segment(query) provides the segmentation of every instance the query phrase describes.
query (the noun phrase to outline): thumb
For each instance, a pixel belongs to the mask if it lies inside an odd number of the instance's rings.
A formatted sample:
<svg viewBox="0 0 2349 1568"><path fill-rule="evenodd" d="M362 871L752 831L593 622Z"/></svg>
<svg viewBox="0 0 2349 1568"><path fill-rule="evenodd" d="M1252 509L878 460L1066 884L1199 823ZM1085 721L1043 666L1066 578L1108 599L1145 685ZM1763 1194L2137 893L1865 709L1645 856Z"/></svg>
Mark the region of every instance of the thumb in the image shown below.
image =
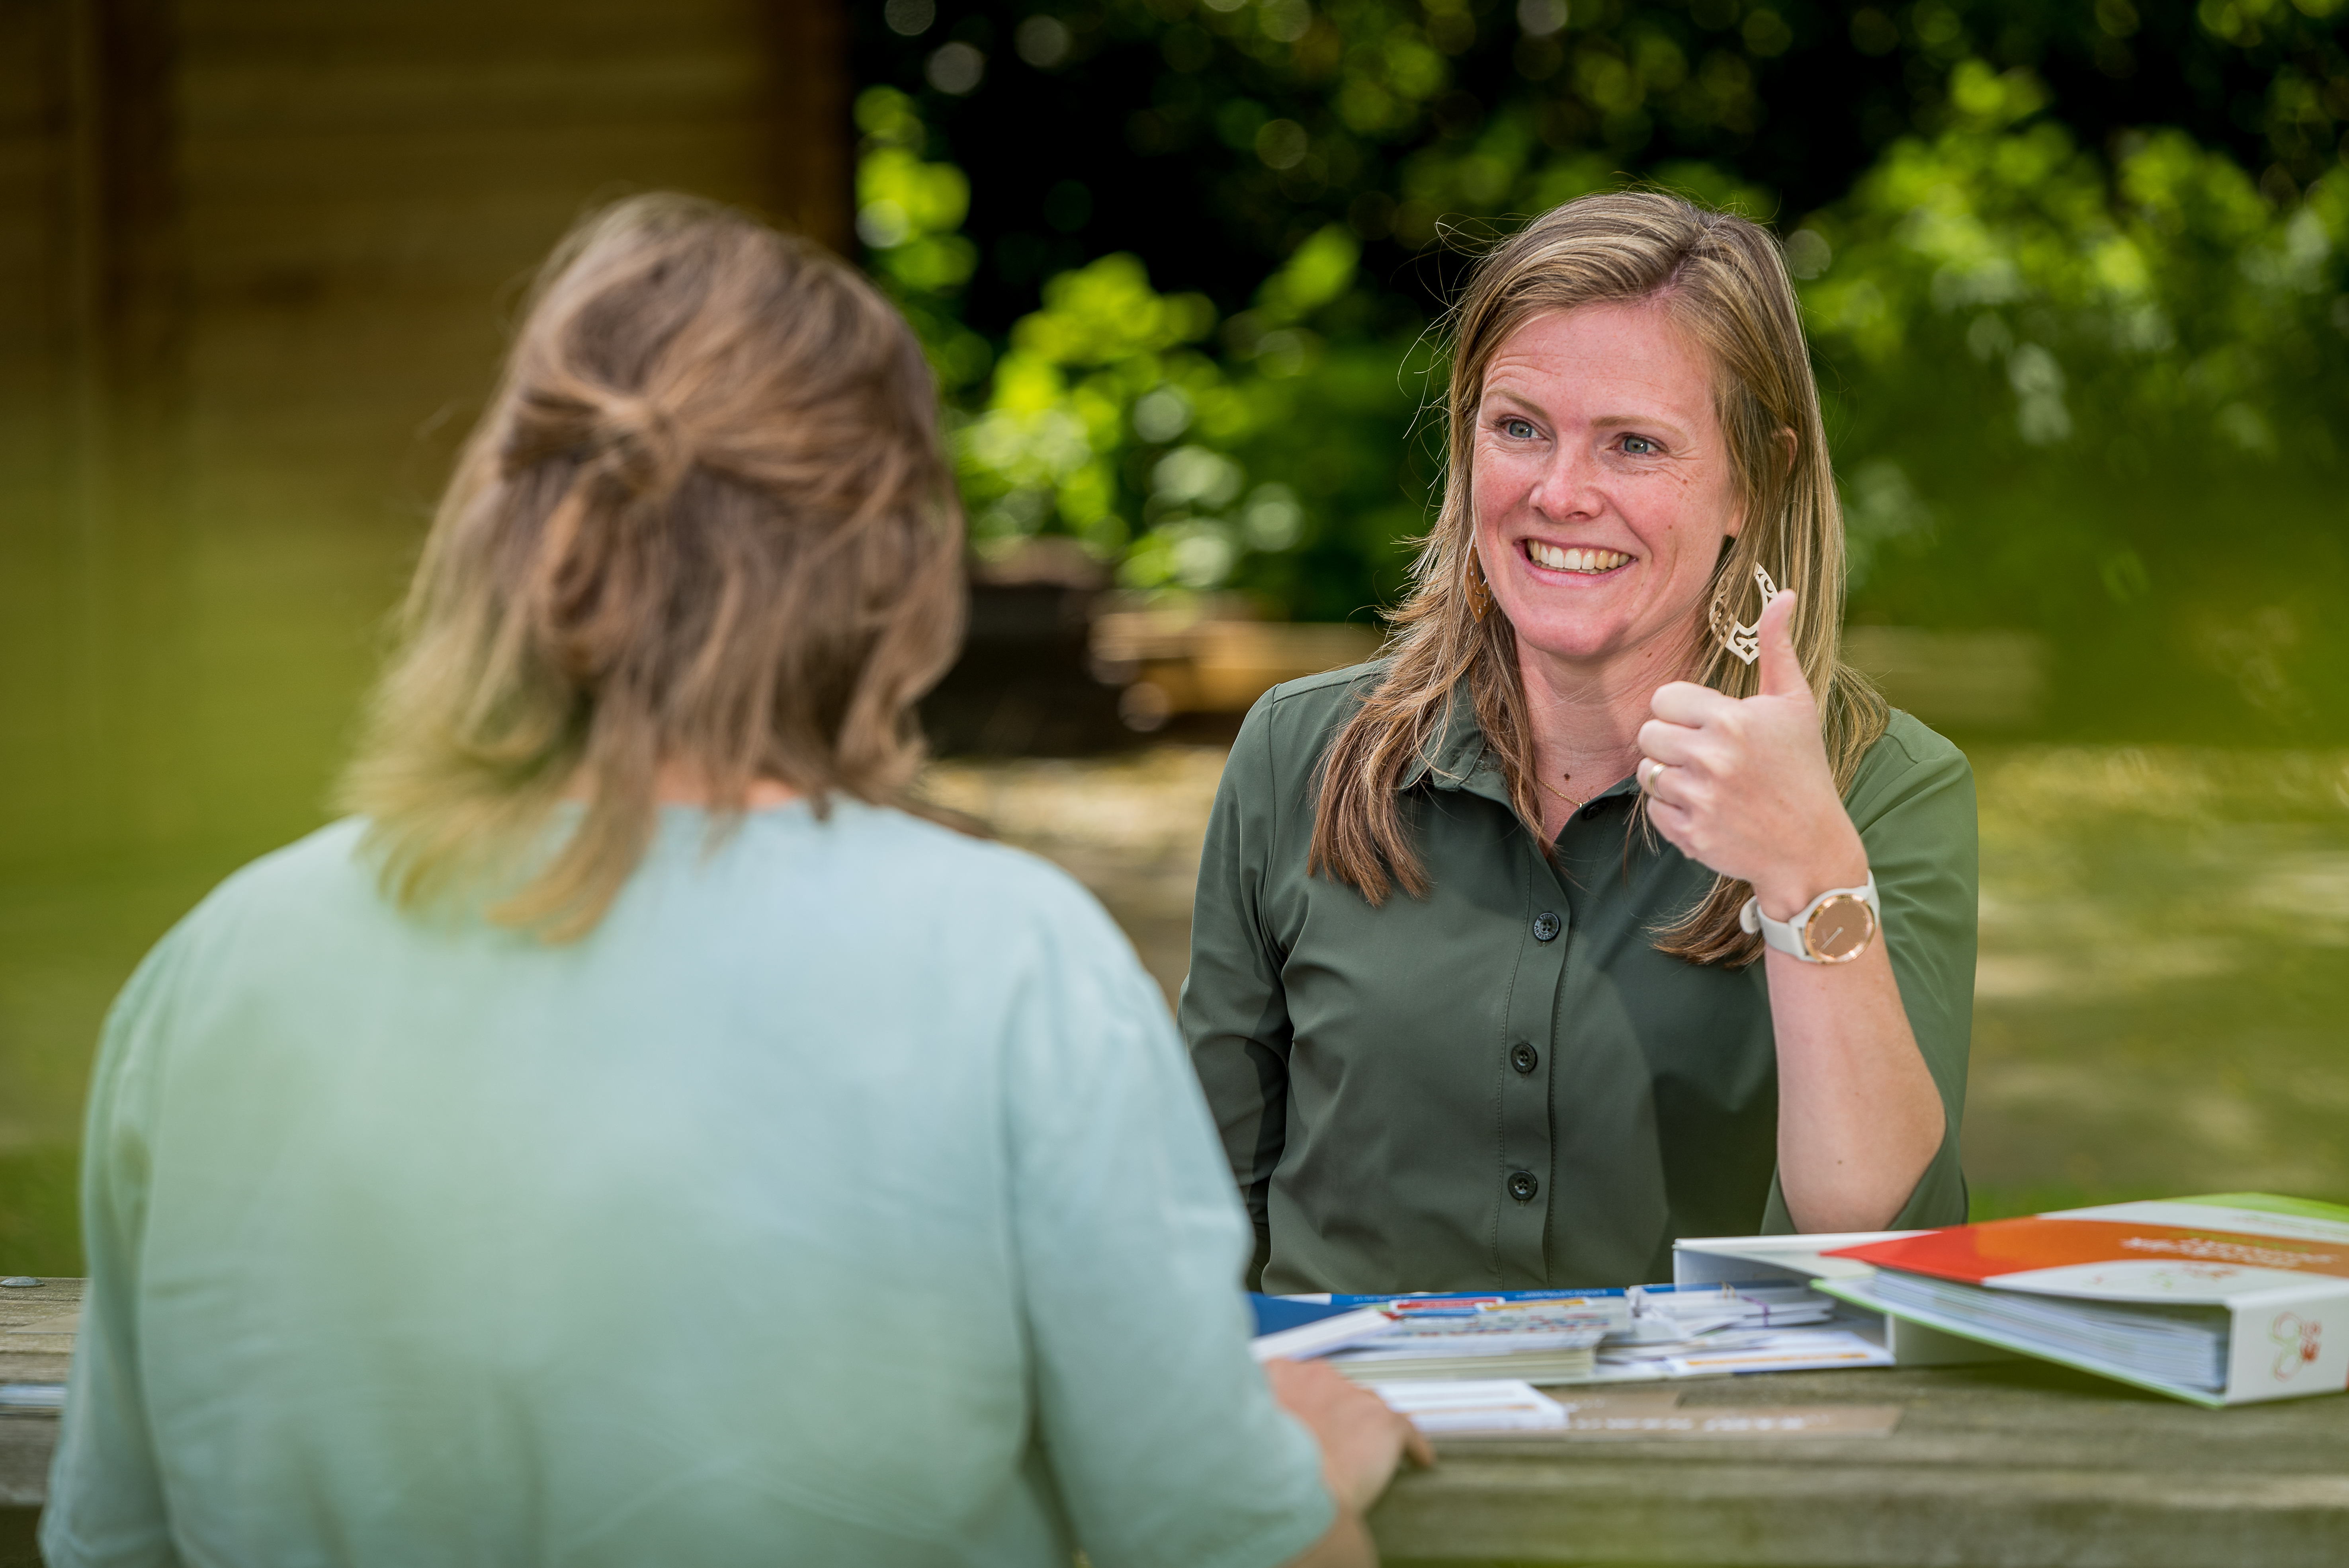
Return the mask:
<svg viewBox="0 0 2349 1568"><path fill-rule="evenodd" d="M1758 624L1760 696L1812 697L1793 639L1795 593L1783 591L1765 606Z"/></svg>

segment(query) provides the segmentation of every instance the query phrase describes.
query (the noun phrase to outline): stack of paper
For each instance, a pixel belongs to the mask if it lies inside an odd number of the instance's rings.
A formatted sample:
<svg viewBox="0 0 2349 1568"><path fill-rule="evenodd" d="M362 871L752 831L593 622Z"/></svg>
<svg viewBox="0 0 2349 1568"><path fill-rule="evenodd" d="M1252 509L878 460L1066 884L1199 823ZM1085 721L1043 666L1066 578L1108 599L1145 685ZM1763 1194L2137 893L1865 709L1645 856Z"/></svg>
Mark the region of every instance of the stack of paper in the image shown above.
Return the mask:
<svg viewBox="0 0 2349 1568"><path fill-rule="evenodd" d="M1495 1378L1382 1383L1369 1386L1389 1407L1411 1419L1423 1431L1433 1435L1526 1430L1557 1430L1568 1426L1569 1413L1566 1406L1544 1395L1525 1380Z"/></svg>
<svg viewBox="0 0 2349 1568"><path fill-rule="evenodd" d="M1537 1307L1571 1322L1599 1326L1611 1335L1628 1331L1631 1319L1631 1303L1635 1291L1618 1288L1593 1289L1432 1293L1363 1295L1329 1294L1256 1298L1260 1326L1264 1323L1265 1302L1350 1309L1372 1306L1403 1317L1474 1315L1477 1311ZM1671 1292L1671 1286L1651 1286L1646 1289Z"/></svg>
<svg viewBox="0 0 2349 1568"><path fill-rule="evenodd" d="M1822 1326L1782 1330L1725 1331L1678 1342L1609 1345L1599 1353L1593 1380L1605 1382L1787 1371L1825 1370L1891 1366L1894 1358L1886 1347L1847 1328Z"/></svg>
<svg viewBox="0 0 2349 1568"><path fill-rule="evenodd" d="M1250 1348L1256 1361L1310 1358L1391 1334L1398 1326L1398 1318L1379 1307L1355 1308L1257 1295L1251 1297L1257 1326Z"/></svg>
<svg viewBox="0 0 2349 1568"><path fill-rule="evenodd" d="M2149 1378L2215 1391L2225 1386L2230 1318L2222 1305L2085 1305L1886 1270L1875 1276L1873 1294L1889 1306L1961 1316L1976 1324L2073 1357L2091 1357Z"/></svg>
<svg viewBox="0 0 2349 1568"><path fill-rule="evenodd" d="M1687 1286L1638 1286L1627 1292L1631 1314L1628 1334L1619 1336L1638 1345L1685 1340L1725 1330L1775 1330L1824 1323L1835 1316L1838 1304L1805 1285L1764 1282Z"/></svg>
<svg viewBox="0 0 2349 1568"><path fill-rule="evenodd" d="M1425 1338L1401 1344L1407 1336L1399 1336L1371 1346L1336 1353L1328 1357L1331 1366L1350 1379L1366 1383L1420 1378L1457 1379L1465 1370L1490 1363L1523 1379L1547 1382L1568 1382L1589 1377L1595 1367L1594 1355L1603 1331L1588 1327L1522 1337L1517 1344Z"/></svg>
<svg viewBox="0 0 2349 1568"><path fill-rule="evenodd" d="M1451 1382L1493 1375L1547 1384L1607 1383L1778 1370L1801 1370L1889 1365L1887 1350L1835 1320L1837 1304L1800 1284L1776 1281L1748 1284L1657 1285L1622 1289L1370 1297L1254 1297L1258 1334L1252 1347L1257 1358L1326 1357L1334 1368L1363 1384L1427 1379Z"/></svg>
<svg viewBox="0 0 2349 1568"><path fill-rule="evenodd" d="M1621 1300L1596 1301L1583 1297L1427 1296L1392 1299L1382 1309L1396 1320L1392 1329L1371 1343L1330 1354L1330 1364L1349 1377L1365 1383L1419 1378L1456 1379L1487 1369L1526 1380L1568 1380L1589 1374L1594 1352L1609 1327L1629 1320Z"/></svg>

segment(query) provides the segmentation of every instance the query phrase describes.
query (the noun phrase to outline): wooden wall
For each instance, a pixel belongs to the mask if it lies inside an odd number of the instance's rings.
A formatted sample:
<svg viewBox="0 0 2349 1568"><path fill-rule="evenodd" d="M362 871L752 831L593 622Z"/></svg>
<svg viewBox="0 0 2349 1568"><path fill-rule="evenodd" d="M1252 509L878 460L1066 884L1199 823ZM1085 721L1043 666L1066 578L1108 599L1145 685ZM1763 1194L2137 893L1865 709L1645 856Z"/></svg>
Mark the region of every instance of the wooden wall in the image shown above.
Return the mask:
<svg viewBox="0 0 2349 1568"><path fill-rule="evenodd" d="M675 187L754 207L841 247L847 242L851 151L839 0L0 0L0 868L184 841L255 845L312 822L452 446L480 405L519 285L553 240L592 202L629 191Z"/></svg>

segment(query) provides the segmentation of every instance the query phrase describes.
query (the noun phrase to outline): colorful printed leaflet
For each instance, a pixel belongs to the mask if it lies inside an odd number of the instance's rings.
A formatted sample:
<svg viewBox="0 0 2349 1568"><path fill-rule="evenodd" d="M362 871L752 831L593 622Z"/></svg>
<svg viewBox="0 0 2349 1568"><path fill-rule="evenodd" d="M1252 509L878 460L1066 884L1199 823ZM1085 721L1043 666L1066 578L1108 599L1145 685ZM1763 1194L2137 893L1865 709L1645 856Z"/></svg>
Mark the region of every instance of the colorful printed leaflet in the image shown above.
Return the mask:
<svg viewBox="0 0 2349 1568"><path fill-rule="evenodd" d="M1369 1345L1333 1353L1327 1358L1337 1370L1359 1382L1422 1378L1457 1379L1468 1365L1505 1361L1508 1374L1527 1380L1566 1380L1588 1376L1593 1367L1593 1352L1610 1326L1629 1319L1622 1302L1574 1296L1543 1297L1450 1295L1395 1298L1382 1308L1396 1319L1395 1327Z"/></svg>
<svg viewBox="0 0 2349 1568"><path fill-rule="evenodd" d="M2349 1385L2349 1209L2260 1194L2117 1204L1976 1224L1842 1249L1836 1254L1876 1265L1870 1280L1816 1281L1818 1289L1939 1329L2213 1406L2339 1391Z"/></svg>

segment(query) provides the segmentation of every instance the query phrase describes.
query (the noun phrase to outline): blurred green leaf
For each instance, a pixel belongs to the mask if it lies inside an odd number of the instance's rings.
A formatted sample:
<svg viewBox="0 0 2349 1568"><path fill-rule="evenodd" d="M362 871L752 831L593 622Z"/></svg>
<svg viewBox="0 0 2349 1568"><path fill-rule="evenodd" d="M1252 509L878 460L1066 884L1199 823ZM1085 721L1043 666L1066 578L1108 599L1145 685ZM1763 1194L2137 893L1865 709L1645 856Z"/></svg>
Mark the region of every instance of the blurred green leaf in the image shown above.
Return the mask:
<svg viewBox="0 0 2349 1568"><path fill-rule="evenodd" d="M1667 188L1778 226L1810 322L1847 508L1854 616L1915 625L2032 629L2055 647L2062 726L2349 729L2349 629L2331 608L2349 589L2339 461L2349 429L2349 172L2340 166L2349 83L2339 7L2275 1L2180 14L2118 0L1937 0L1831 16L1805 5L1604 5L1112 0L1061 13L1084 71L1054 68L1053 93L1110 95L1123 143L1060 145L1033 169L999 150L1005 107L918 92L858 100L868 168L860 174L874 263L922 329L963 418L957 456L982 550L1057 531L1078 538L1133 586L1245 590L1276 614L1340 618L1393 600L1439 477L1427 333L1469 253L1558 201L1630 182Z"/></svg>

